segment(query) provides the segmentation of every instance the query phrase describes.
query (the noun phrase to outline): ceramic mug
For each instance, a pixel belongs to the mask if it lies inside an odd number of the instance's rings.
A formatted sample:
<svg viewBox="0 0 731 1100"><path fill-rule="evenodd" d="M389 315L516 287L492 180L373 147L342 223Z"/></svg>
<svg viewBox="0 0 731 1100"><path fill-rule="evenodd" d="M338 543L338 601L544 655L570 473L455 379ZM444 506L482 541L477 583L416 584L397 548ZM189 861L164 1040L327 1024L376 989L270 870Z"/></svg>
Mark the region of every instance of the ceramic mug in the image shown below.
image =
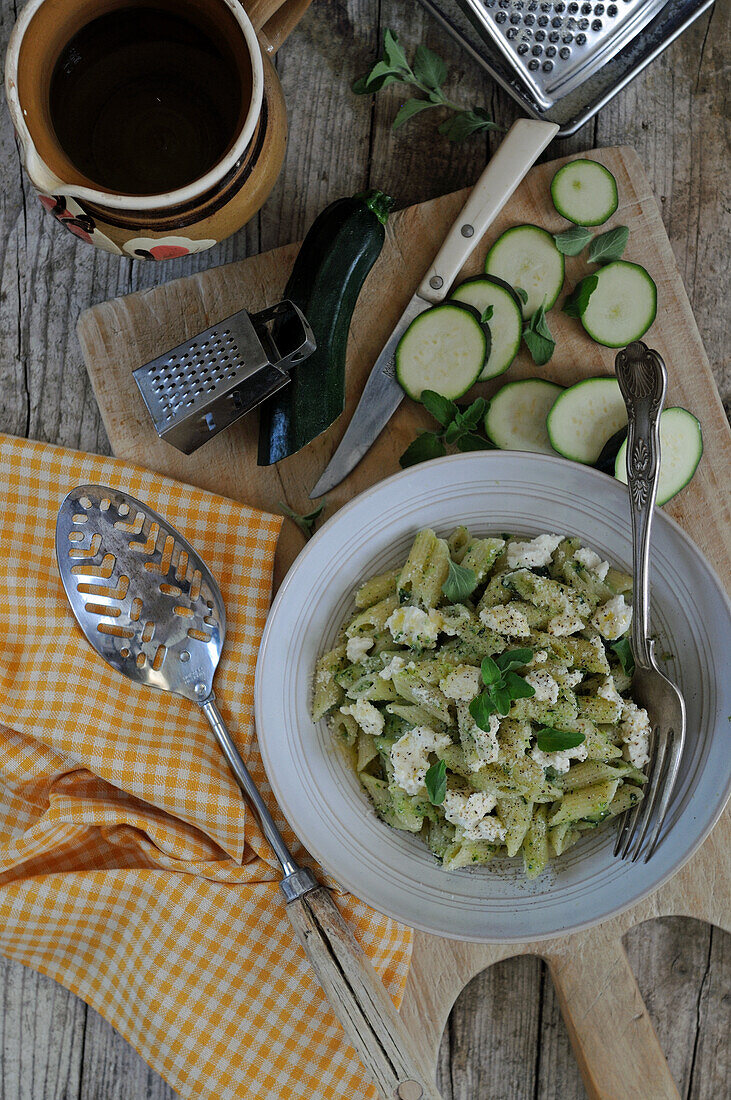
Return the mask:
<svg viewBox="0 0 731 1100"><path fill-rule="evenodd" d="M6 92L12 119L21 146L25 169L44 206L74 235L109 252L130 257L161 260L207 249L245 225L264 203L281 169L286 141L286 114L282 89L270 59L304 13L312 0L246 0L246 11L239 0L30 0L20 15L10 39L6 65ZM166 87L168 117L142 99L125 112L126 88L115 96L114 80L122 87L129 65L170 68L178 57L181 63ZM176 178L184 179L187 156L192 150L205 170L178 186L154 187L155 169L167 163L163 156L153 156L156 126L167 156L177 154ZM95 41L120 44L129 30L128 54L116 52L114 64L94 64ZM107 128L111 152L101 170L87 143L89 132ZM149 169L147 182L124 188L116 177L125 153L130 155L126 182ZM108 101L111 107L84 129L83 120L91 102ZM157 19L144 43L145 57L140 56L135 36L146 19ZM73 83L82 56L89 61L82 78L96 81L93 85ZM216 135L220 149L210 135L228 112L231 132ZM186 129L187 114L202 110L206 103L210 113L192 121L190 135ZM148 157L136 156L138 140L147 142ZM106 38L88 38L107 26ZM143 70L137 85L147 95ZM236 93L227 96L224 75ZM206 163L212 149L219 151L213 163ZM170 135L177 139L177 149L169 150ZM59 104L72 104L64 116ZM171 42L164 41L169 27Z"/></svg>

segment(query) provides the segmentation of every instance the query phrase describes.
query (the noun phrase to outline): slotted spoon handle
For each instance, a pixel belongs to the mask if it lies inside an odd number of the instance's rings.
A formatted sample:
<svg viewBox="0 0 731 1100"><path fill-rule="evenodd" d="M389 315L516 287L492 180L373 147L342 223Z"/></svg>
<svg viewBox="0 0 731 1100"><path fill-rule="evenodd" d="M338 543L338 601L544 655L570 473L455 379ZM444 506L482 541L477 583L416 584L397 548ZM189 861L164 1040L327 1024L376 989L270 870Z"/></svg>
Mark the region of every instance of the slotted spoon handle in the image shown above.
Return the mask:
<svg viewBox="0 0 731 1100"><path fill-rule="evenodd" d="M294 929L340 1023L370 1074L383 1100L442 1100L426 1069L427 1059L406 1028L382 982L342 917L328 890L319 887L287 905L287 911Z"/></svg>
<svg viewBox="0 0 731 1100"><path fill-rule="evenodd" d="M333 1010L384 1100L440 1100L439 1094L422 1067L426 1061L418 1052L380 979L340 914L328 891L319 885L309 869L300 867L293 858L241 757L211 694L200 704L238 785L282 867L283 877L280 886L286 900L289 918Z"/></svg>

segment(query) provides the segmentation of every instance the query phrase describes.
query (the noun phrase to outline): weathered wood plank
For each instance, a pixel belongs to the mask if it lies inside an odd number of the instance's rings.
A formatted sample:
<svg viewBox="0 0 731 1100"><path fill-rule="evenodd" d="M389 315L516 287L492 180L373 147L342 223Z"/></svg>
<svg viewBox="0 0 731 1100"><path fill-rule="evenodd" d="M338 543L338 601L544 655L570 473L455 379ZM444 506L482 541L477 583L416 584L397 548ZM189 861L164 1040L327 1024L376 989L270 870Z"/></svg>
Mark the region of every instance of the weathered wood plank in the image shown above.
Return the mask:
<svg viewBox="0 0 731 1100"><path fill-rule="evenodd" d="M176 1100L177 1094L166 1084L98 1013L89 1007L87 1013L81 1077L78 1100ZM68 1100L76 1100L77 1093L69 1093Z"/></svg>
<svg viewBox="0 0 731 1100"><path fill-rule="evenodd" d="M0 957L0 1097L4 1100L76 1100L80 1088L87 1006L49 978L44 977L19 964Z"/></svg>

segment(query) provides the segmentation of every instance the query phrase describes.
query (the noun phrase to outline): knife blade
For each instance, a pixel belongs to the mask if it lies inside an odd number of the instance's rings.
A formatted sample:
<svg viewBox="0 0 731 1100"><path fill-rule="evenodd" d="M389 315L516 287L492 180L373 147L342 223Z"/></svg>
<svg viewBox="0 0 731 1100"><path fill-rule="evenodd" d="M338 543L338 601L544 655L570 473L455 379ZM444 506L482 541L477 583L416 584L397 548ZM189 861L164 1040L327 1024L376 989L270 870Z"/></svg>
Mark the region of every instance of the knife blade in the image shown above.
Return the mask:
<svg viewBox="0 0 731 1100"><path fill-rule="evenodd" d="M417 315L445 298L453 281L490 224L503 207L534 162L560 128L556 124L519 118L513 125L480 177L427 272L374 364L352 419L339 445L309 496L314 499L333 489L350 473L370 448L402 401L405 394L396 380L394 354L401 337Z"/></svg>
<svg viewBox="0 0 731 1100"><path fill-rule="evenodd" d="M403 334L416 317L431 305L416 292L412 297L373 366L356 409L337 449L320 478L310 493L310 498L314 499L325 494L337 485L352 471L368 450L406 396L395 376L395 350Z"/></svg>

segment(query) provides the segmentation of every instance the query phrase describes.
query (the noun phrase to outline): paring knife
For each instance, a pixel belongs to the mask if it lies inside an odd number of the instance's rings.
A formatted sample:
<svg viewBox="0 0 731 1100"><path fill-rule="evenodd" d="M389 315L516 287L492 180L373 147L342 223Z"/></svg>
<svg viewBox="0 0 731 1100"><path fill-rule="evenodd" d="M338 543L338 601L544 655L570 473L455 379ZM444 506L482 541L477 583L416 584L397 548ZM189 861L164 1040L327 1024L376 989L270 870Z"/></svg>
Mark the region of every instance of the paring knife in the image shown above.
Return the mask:
<svg viewBox="0 0 731 1100"><path fill-rule="evenodd" d="M311 498L320 497L340 483L354 468L369 449L399 406L405 395L395 376L395 350L406 329L421 312L445 299L457 274L484 234L540 154L548 145L560 127L554 123L520 119L514 123L474 187L462 210L372 368L354 415L338 447L325 470L310 493Z"/></svg>

